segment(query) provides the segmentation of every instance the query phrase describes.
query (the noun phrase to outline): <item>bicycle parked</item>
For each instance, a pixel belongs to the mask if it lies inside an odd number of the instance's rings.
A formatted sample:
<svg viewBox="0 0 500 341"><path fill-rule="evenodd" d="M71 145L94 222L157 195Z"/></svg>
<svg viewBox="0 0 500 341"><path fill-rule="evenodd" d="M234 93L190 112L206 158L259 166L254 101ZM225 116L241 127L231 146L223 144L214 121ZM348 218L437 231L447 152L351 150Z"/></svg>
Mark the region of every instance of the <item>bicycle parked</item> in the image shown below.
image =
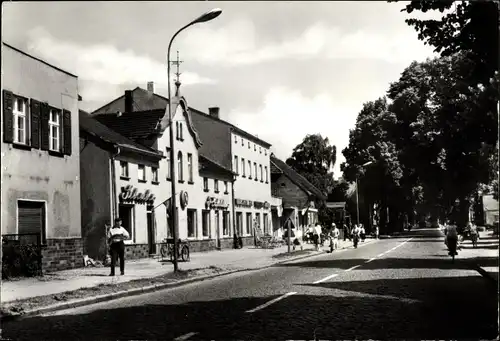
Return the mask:
<svg viewBox="0 0 500 341"><path fill-rule="evenodd" d="M161 246L160 250L160 254L163 259L168 257L172 262L174 258L174 247L173 238L165 238ZM180 238L177 243L178 247L178 258L185 262L190 261L190 252L189 245L187 241L182 241Z"/></svg>

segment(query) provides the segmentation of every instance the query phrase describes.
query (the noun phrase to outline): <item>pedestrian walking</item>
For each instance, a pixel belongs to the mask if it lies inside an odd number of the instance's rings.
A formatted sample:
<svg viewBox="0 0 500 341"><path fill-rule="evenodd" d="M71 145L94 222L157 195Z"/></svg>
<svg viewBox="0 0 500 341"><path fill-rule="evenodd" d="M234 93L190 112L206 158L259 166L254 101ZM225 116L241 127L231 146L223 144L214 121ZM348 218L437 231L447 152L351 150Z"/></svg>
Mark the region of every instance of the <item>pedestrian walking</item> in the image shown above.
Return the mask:
<svg viewBox="0 0 500 341"><path fill-rule="evenodd" d="M124 240L129 239L130 236L127 230L121 225L123 221L119 218L115 218L115 223L112 228L108 232L108 239L110 247L111 265L111 272L109 276L114 276L117 257L120 261L120 269L121 275L124 275L125 261L125 249Z"/></svg>
<svg viewBox="0 0 500 341"><path fill-rule="evenodd" d="M333 251L338 249L338 241L340 232L334 222L332 225L331 236L330 251L333 252Z"/></svg>
<svg viewBox="0 0 500 341"><path fill-rule="evenodd" d="M360 238L362 242L364 242L366 237L366 234L365 229L363 224L361 224L360 230L359 234L360 232Z"/></svg>
<svg viewBox="0 0 500 341"><path fill-rule="evenodd" d="M378 226L379 225L375 226L375 238L378 239L379 239L379 228Z"/></svg>
<svg viewBox="0 0 500 341"><path fill-rule="evenodd" d="M318 251L319 251L320 238L320 234L322 230L321 226L320 225L318 221L316 224L316 226L313 232L313 239L315 246L315 250Z"/></svg>
<svg viewBox="0 0 500 341"><path fill-rule="evenodd" d="M352 231L352 235L353 245L356 249L359 241L360 229L359 225L355 224L353 229Z"/></svg>

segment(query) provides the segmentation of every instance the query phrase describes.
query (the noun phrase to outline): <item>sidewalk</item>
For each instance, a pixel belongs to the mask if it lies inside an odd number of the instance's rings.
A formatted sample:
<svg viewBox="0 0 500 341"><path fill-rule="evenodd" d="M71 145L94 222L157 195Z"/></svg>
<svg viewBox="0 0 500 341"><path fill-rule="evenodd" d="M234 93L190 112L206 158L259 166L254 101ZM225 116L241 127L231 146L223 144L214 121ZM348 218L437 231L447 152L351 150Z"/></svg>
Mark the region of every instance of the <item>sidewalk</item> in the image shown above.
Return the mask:
<svg viewBox="0 0 500 341"><path fill-rule="evenodd" d="M168 261L161 262L160 259L142 259L134 261L126 261L125 270L125 275L110 277L108 275L110 271L109 267L90 267L67 270L48 274L42 277L22 279L2 282L1 293L2 303L9 303L16 300L21 300L41 296L60 294L64 292L80 289L127 282L142 279L149 279L173 272L173 264ZM200 252L192 254L190 262L179 262L179 269L183 270L204 269L211 267L221 268L226 273L232 271L257 269L267 267L277 263L289 261L300 258L317 255L329 249L326 244L319 252L315 252L313 244L304 244L303 249L311 252L306 256L299 252L297 257L287 257L273 258L273 256L287 252L287 246L271 249L263 249L251 247L240 249L231 249L220 251ZM339 248L352 247L352 243L348 241L339 241ZM295 250L300 252L300 246Z"/></svg>
<svg viewBox="0 0 500 341"><path fill-rule="evenodd" d="M485 277L492 279L498 283L499 263L499 240L498 236L494 236L491 230L487 231L483 231L479 232L480 238L479 237L477 248L473 248L470 240L465 241L462 245L462 249L459 253L459 257L468 259L472 262L474 267Z"/></svg>

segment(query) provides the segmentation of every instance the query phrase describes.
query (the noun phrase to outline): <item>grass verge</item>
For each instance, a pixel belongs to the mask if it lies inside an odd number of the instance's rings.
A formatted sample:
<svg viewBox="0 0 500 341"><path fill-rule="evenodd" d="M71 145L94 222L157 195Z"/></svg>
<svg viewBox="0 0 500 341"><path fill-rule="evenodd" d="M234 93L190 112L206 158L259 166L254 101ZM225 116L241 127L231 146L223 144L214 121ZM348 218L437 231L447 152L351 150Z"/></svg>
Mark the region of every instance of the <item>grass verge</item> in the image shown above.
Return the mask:
<svg viewBox="0 0 500 341"><path fill-rule="evenodd" d="M290 253L286 252L278 254L272 256L273 259L284 259L294 257L311 254L312 253L315 251L311 250L296 250L298 251L293 251Z"/></svg>

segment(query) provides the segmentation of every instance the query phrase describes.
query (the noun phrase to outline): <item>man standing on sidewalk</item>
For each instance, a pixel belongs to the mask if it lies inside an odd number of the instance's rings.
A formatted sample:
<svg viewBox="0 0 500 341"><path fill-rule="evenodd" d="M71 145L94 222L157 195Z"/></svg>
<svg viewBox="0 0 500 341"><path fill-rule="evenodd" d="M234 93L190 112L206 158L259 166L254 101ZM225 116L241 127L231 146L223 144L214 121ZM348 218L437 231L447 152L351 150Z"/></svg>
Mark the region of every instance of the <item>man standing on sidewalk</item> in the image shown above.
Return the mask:
<svg viewBox="0 0 500 341"><path fill-rule="evenodd" d="M116 258L119 257L120 261L120 267L121 275L124 275L124 268L125 264L124 253L125 249L124 240L131 238L127 230L121 226L122 222L121 218L116 218L114 226L109 230L108 235L109 243L110 247L111 261L111 272L109 276L114 276L115 272Z"/></svg>

